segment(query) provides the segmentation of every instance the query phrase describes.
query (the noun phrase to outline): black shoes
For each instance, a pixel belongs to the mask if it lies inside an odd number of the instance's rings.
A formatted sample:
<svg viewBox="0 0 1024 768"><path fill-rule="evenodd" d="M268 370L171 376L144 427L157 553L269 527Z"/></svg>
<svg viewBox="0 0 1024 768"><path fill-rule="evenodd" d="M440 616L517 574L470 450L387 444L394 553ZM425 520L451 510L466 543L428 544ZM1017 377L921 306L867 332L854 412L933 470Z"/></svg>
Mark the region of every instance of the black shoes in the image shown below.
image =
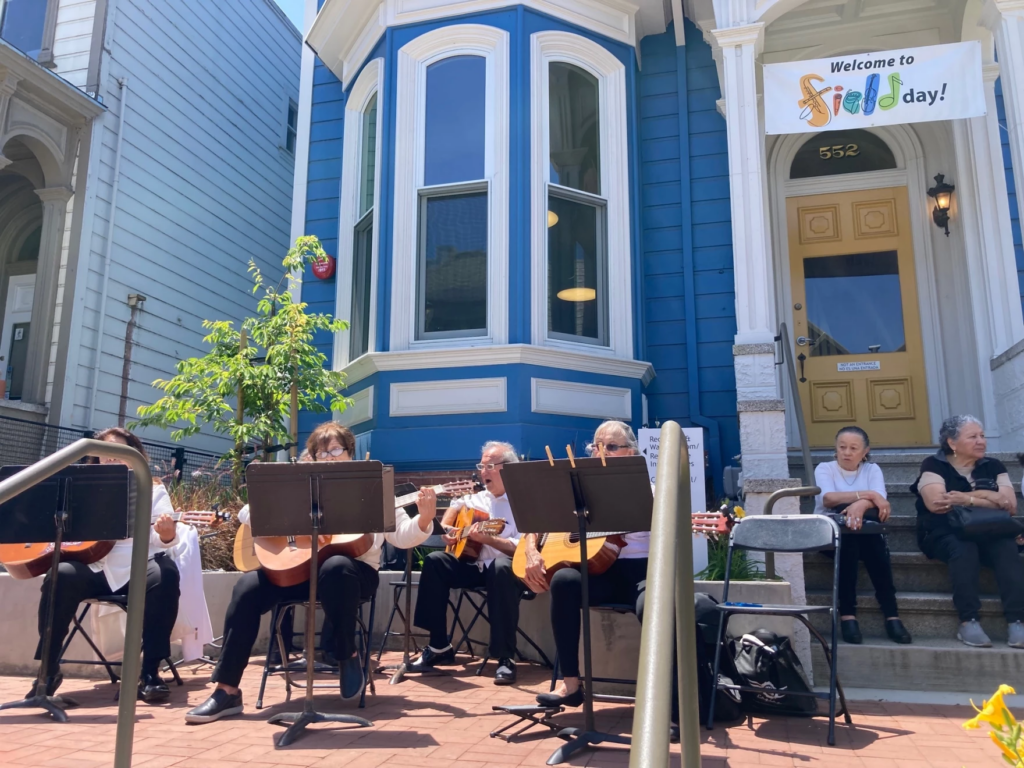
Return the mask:
<svg viewBox="0 0 1024 768"><path fill-rule="evenodd" d="M47 678L46 693L47 696L54 696L56 691L60 686L63 680L63 676L62 672L59 672L55 675ZM29 692L25 697L27 699L34 697L36 694L36 689L37 681L32 687Z"/></svg>
<svg viewBox="0 0 1024 768"><path fill-rule="evenodd" d="M863 637L860 630L858 621L855 619L848 619L846 620L841 620L841 631L844 641L851 644L863 644Z"/></svg>
<svg viewBox="0 0 1024 768"><path fill-rule="evenodd" d="M564 696L560 696L554 693L541 693L536 696L536 700L540 706L549 707L557 707L561 706L574 708L581 706L584 702L584 693L581 685L575 692Z"/></svg>
<svg viewBox="0 0 1024 768"><path fill-rule="evenodd" d="M455 663L455 654L454 649L450 644L446 650L436 651L428 645L423 650L420 656L417 660L410 663L408 669L413 672L421 672L440 665L449 665Z"/></svg>
<svg viewBox="0 0 1024 768"><path fill-rule="evenodd" d="M511 685L515 683L517 678L517 672L514 660L509 658L500 658L498 661L498 667L494 678L495 685Z"/></svg>
<svg viewBox="0 0 1024 768"><path fill-rule="evenodd" d="M900 619L896 618L885 621L886 632L889 638L894 642L898 644L912 644L912 638Z"/></svg>
<svg viewBox="0 0 1024 768"><path fill-rule="evenodd" d="M151 674L143 673L140 680L138 688L138 698L147 703L157 702L166 700L170 695L170 691L168 687L160 678L158 674Z"/></svg>
<svg viewBox="0 0 1024 768"><path fill-rule="evenodd" d="M359 698L366 684L362 666L358 653L340 664L340 694L342 701L351 701Z"/></svg>
<svg viewBox="0 0 1024 768"><path fill-rule="evenodd" d="M205 702L186 713L185 718L186 723L199 724L212 722L224 717L241 714L243 710L242 696L240 691L236 694L230 694L223 690L218 688L213 693Z"/></svg>

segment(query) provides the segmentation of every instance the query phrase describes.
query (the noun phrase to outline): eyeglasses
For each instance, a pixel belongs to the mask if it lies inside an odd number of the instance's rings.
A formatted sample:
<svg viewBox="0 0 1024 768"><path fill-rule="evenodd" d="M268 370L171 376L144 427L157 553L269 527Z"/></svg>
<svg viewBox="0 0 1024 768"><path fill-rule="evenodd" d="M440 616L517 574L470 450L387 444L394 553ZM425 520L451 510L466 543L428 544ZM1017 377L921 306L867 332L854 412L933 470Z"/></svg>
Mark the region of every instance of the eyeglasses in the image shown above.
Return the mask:
<svg viewBox="0 0 1024 768"><path fill-rule="evenodd" d="M613 443L603 445L605 454L615 453L621 450L625 450L631 447L628 445L621 445ZM586 446L587 453L592 456L600 453L599 446L603 444L598 443L596 444L590 444Z"/></svg>
<svg viewBox="0 0 1024 768"><path fill-rule="evenodd" d="M497 467L502 466L504 462L497 463L480 463L476 464L476 469L481 471L486 470L493 470Z"/></svg>
<svg viewBox="0 0 1024 768"><path fill-rule="evenodd" d="M332 457L338 457L347 452L347 449L338 447L330 451L319 451L315 454L317 459L326 459Z"/></svg>

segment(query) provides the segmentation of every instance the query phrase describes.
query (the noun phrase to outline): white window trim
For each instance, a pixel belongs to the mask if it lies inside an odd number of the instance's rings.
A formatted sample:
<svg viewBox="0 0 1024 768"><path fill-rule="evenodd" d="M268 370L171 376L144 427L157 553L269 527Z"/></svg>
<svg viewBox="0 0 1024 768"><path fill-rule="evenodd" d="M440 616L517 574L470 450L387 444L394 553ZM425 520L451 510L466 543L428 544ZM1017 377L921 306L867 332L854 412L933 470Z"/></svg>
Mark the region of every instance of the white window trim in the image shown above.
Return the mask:
<svg viewBox="0 0 1024 768"><path fill-rule="evenodd" d="M336 290L336 317L351 322L354 248L354 228L359 219L359 189L361 182L361 151L363 136L363 114L373 96L379 92L384 76L384 60L379 58L368 62L351 90L345 107L342 173L340 203ZM369 351L376 349L377 290L379 267L380 172L382 147L382 98L378 96L372 226L369 331ZM347 329L335 335L333 366L335 370L342 370L350 361L350 331Z"/></svg>
<svg viewBox="0 0 1024 768"><path fill-rule="evenodd" d="M554 31L534 33L531 37L531 165L532 190L531 205L532 344L631 359L633 355L632 324L632 284L625 74L625 66L602 46L576 34ZM599 81L602 197L607 200L607 229L606 252L608 294L607 299L607 346L549 338L547 310L548 241L547 206L549 141L548 66L551 62L565 62L577 66L593 75Z"/></svg>
<svg viewBox="0 0 1024 768"><path fill-rule="evenodd" d="M444 27L424 34L403 46L398 53L392 264L391 329L390 350L398 350L467 347L507 343L508 334L509 37L507 32L485 25L464 24ZM424 177L426 77L427 67L442 59L461 55L482 56L486 63L485 130L485 177L488 187L487 335L476 337L416 340L419 191Z"/></svg>

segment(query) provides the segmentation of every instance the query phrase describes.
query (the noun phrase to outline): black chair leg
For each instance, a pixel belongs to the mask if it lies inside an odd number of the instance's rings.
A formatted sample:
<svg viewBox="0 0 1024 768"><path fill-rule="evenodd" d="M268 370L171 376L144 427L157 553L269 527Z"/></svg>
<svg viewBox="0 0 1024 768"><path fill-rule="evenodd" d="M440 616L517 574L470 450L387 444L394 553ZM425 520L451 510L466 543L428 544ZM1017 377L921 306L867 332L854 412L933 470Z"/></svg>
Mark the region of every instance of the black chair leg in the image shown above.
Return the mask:
<svg viewBox="0 0 1024 768"><path fill-rule="evenodd" d="M76 633L80 633L96 655L100 662L105 668L110 678L111 683L118 683L120 679L120 675L116 674L113 669L114 664L109 662L92 639L90 635L82 628L81 622L85 617L91 607L91 604L87 604L78 617L73 617L73 629L67 641L67 646ZM63 651L60 657L63 658Z"/></svg>
<svg viewBox="0 0 1024 768"><path fill-rule="evenodd" d="M366 688L370 687L372 692L375 694L373 679L370 672L372 629L375 616L375 593L369 601L369 622L367 626L360 621L361 629L359 645L361 649L363 658L363 668L365 684L360 697L359 708L365 708L366 694ZM359 608L360 620L362 612L362 605Z"/></svg>
<svg viewBox="0 0 1024 768"><path fill-rule="evenodd" d="M167 662L168 668L172 675L174 680L178 686L183 686L183 682L178 672L174 663L170 657L164 660Z"/></svg>
<svg viewBox="0 0 1024 768"><path fill-rule="evenodd" d="M275 605L272 613L270 627L270 635L267 654L265 660L264 669L262 675L260 687L256 703L256 709L261 709L263 704L263 698L267 680L270 670L270 664L274 645L277 641L277 628L279 619L280 607ZM287 663L287 659L282 659L282 663Z"/></svg>
<svg viewBox="0 0 1024 768"><path fill-rule="evenodd" d="M721 659L721 650L722 640L729 615L728 613L723 612L720 617L715 653L709 703L708 716L706 724L706 730L713 730L714 722L715 703L717 696L719 675ZM726 582L726 590L728 587L728 582Z"/></svg>
<svg viewBox="0 0 1024 768"><path fill-rule="evenodd" d="M394 586L394 602L392 608L377 654L376 658L378 662L381 660L387 641L391 634L391 628L392 628L396 613L401 613L399 609L399 604L403 590L405 587L404 583ZM405 621L404 613L402 615L403 621Z"/></svg>

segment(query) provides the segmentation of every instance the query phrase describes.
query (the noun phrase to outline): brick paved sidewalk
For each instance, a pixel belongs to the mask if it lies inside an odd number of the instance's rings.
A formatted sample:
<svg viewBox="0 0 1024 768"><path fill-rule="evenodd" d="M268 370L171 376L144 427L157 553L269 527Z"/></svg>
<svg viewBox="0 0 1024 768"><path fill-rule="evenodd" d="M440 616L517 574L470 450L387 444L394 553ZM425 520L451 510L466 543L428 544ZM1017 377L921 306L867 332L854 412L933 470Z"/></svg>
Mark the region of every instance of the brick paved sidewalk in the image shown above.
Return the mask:
<svg viewBox="0 0 1024 768"><path fill-rule="evenodd" d="M272 741L281 729L264 722L273 713L302 707L299 695L285 705L283 678L270 678L263 711L253 708L262 666L254 662L247 669L244 684L246 714L203 726L186 726L182 714L209 695L208 670L195 677L185 670L183 689L172 685L171 703L157 707L139 703L133 765L148 768L273 768L283 766L370 768L377 766L496 768L544 765L558 741L542 737L511 744L489 737L490 731L510 721L506 715L491 713L495 704L530 704L535 693L547 689L547 671L521 666L519 686L496 688L488 676L475 677L476 664L455 668L451 677L415 678L393 688L379 675L376 695L360 713L375 723L368 729L325 724L312 726L308 734L290 747L277 751ZM837 725L837 747L826 746L826 720L756 718L702 735L703 765L721 768L762 765L815 767L950 768L1001 765L986 734L964 732L959 726L969 715L967 708L925 705L859 704L853 707L855 728ZM59 693L76 696L82 706L70 711L70 723L59 725L36 713L0 711L0 766L40 766L89 768L112 765L116 714L112 685L91 680L68 679ZM631 726L632 707L598 705L598 727L627 734ZM623 746L581 754L572 765L626 766L629 754ZM0 702L20 698L31 684L27 678L0 678ZM316 705L324 711L340 711L336 697L322 691ZM562 715L567 725L580 724L580 714ZM678 765L678 747L673 747L674 765Z"/></svg>

